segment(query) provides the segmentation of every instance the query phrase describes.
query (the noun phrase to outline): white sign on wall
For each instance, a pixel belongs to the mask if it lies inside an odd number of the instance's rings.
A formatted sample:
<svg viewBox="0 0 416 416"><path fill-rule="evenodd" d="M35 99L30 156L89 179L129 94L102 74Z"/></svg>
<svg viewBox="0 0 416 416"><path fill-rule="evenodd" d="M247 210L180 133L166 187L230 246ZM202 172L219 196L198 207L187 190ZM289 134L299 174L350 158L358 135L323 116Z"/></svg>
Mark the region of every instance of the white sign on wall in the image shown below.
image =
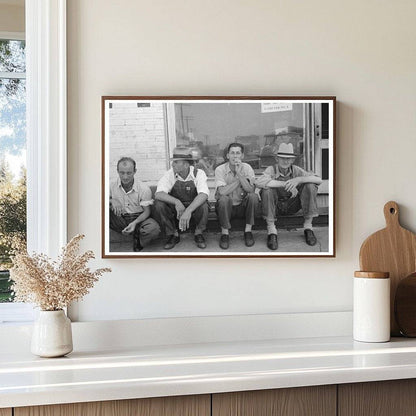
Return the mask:
<svg viewBox="0 0 416 416"><path fill-rule="evenodd" d="M274 102L276 103L261 103L261 112L264 113L272 112L291 111L292 109L292 103L280 103Z"/></svg>

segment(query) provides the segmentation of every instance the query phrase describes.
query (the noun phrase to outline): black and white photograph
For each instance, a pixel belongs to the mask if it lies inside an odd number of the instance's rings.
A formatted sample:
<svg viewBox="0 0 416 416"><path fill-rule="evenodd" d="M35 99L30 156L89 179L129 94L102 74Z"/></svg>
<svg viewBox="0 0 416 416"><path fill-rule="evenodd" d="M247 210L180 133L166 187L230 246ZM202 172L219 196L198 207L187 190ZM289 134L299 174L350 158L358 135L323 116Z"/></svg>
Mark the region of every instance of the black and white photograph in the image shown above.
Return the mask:
<svg viewBox="0 0 416 416"><path fill-rule="evenodd" d="M335 257L335 97L131 97L105 96L102 100L102 255L110 258L141 257Z"/></svg>

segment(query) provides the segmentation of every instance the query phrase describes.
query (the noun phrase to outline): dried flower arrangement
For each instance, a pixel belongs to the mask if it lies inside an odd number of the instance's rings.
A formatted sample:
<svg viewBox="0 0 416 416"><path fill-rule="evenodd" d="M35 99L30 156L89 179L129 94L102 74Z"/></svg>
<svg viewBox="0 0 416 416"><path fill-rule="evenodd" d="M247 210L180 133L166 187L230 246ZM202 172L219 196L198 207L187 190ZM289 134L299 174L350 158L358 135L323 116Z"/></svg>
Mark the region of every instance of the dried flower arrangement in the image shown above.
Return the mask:
<svg viewBox="0 0 416 416"><path fill-rule="evenodd" d="M55 262L44 254L35 254L29 255L26 250L15 254L13 260L13 266L10 272L10 278L13 282L12 288L15 293L15 301L34 303L42 310L59 310L69 305L72 301L80 299L86 295L103 273L110 272L111 268L102 268L92 272L87 266L88 261L94 258L93 251L88 251L78 256L80 240L84 239L84 235L76 235L62 250L61 254Z"/></svg>

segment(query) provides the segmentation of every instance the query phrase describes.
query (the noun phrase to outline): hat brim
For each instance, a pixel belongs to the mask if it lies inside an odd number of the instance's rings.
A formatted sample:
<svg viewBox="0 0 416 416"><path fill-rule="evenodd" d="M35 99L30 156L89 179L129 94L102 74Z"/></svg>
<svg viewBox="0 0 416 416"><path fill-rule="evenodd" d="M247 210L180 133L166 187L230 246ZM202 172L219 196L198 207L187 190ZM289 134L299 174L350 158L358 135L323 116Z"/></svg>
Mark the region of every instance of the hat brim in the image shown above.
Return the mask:
<svg viewBox="0 0 416 416"><path fill-rule="evenodd" d="M169 159L172 161L181 161L179 160L186 161L194 161L198 160L192 157L173 157Z"/></svg>
<svg viewBox="0 0 416 416"><path fill-rule="evenodd" d="M276 157L287 158L293 158L293 159L299 156L295 154L282 153L278 153L277 152Z"/></svg>

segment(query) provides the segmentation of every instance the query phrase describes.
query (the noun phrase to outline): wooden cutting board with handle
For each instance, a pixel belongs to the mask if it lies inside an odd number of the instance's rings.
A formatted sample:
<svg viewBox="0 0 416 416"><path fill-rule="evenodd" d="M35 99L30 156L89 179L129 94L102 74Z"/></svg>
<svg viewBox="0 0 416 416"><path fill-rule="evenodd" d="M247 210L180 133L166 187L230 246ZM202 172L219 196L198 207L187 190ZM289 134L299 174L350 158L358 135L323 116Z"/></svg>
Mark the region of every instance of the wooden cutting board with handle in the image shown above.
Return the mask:
<svg viewBox="0 0 416 416"><path fill-rule="evenodd" d="M384 214L386 222L386 228L378 231L368 237L362 244L359 257L361 271L378 271L390 273L391 289L390 297L391 335L396 336L400 335L400 331L395 319L394 312L394 304L396 289L400 281L405 278L410 274L416 271L416 235L400 225L399 218L399 207L396 202L390 201L385 204L384 209Z"/></svg>

